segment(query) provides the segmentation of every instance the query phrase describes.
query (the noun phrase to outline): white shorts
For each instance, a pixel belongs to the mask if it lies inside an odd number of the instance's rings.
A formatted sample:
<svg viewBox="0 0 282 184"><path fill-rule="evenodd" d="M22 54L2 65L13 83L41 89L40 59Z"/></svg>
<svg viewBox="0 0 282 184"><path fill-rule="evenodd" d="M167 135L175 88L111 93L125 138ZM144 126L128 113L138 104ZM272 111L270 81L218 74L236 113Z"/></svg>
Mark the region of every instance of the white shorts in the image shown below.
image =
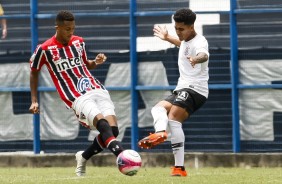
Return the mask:
<svg viewBox="0 0 282 184"><path fill-rule="evenodd" d="M76 99L73 104L72 107L75 112L76 116L77 116L80 123L84 126L90 129L96 129L93 124L93 121L97 114L101 114L104 116L115 115L115 111L114 110L115 108L113 103L107 90L97 89L90 91Z"/></svg>

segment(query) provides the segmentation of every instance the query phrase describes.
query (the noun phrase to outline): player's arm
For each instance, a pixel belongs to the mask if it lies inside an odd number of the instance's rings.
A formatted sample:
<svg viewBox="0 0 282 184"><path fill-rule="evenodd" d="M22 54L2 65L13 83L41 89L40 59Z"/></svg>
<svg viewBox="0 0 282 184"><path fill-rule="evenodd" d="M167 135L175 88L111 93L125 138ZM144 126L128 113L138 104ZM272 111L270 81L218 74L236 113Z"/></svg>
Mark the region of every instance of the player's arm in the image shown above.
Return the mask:
<svg viewBox="0 0 282 184"><path fill-rule="evenodd" d="M168 31L166 27L164 25L164 27L157 25L155 27L154 25L153 32L154 32L154 36L156 36L165 41L167 41L179 47L181 43L181 41L176 37L168 34Z"/></svg>
<svg viewBox="0 0 282 184"><path fill-rule="evenodd" d="M208 54L204 53L205 52L201 52L199 53L195 56L194 57L188 56L187 58L189 59L190 63L192 66L193 67L197 64L206 62L207 61L209 57Z"/></svg>
<svg viewBox="0 0 282 184"><path fill-rule="evenodd" d="M31 97L31 105L29 109L30 112L34 114L35 113L39 113L39 106L37 96L38 81L39 75L39 71L32 71L31 69L30 74L30 81Z"/></svg>
<svg viewBox="0 0 282 184"><path fill-rule="evenodd" d="M96 56L95 60L87 60L88 63L87 66L88 69L95 69L98 65L102 64L106 61L107 57L102 53L100 53Z"/></svg>

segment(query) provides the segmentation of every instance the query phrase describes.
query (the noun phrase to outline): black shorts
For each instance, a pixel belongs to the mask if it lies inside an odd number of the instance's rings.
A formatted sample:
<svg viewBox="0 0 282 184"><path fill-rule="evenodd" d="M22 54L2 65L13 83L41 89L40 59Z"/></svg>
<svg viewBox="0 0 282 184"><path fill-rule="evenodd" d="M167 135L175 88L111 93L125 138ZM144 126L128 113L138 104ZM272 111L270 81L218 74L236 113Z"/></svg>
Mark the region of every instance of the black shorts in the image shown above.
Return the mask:
<svg viewBox="0 0 282 184"><path fill-rule="evenodd" d="M190 115L198 109L206 102L207 98L204 96L190 89L185 88L173 92L173 94L169 96L164 100L167 101L174 105L184 108L189 114Z"/></svg>

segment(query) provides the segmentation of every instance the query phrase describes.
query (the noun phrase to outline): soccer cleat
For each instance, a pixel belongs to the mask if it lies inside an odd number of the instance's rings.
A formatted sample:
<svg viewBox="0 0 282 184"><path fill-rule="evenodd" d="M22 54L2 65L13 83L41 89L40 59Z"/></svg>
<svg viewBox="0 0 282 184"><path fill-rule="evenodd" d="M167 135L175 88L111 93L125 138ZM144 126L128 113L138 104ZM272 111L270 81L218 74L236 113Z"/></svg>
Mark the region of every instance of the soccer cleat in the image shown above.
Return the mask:
<svg viewBox="0 0 282 184"><path fill-rule="evenodd" d="M163 142L167 139L167 134L164 130L164 132L158 132L151 134L148 136L144 138L138 142L138 146L143 149L149 149Z"/></svg>
<svg viewBox="0 0 282 184"><path fill-rule="evenodd" d="M75 156L76 158L77 164L77 168L76 166L75 172L77 176L84 176L86 172L86 164L87 160L82 157L82 155L83 151L78 151Z"/></svg>
<svg viewBox="0 0 282 184"><path fill-rule="evenodd" d="M185 177L187 176L187 172L185 171L186 170L178 167L172 167L171 170L172 168L171 175L172 176L179 176L182 177L180 176Z"/></svg>

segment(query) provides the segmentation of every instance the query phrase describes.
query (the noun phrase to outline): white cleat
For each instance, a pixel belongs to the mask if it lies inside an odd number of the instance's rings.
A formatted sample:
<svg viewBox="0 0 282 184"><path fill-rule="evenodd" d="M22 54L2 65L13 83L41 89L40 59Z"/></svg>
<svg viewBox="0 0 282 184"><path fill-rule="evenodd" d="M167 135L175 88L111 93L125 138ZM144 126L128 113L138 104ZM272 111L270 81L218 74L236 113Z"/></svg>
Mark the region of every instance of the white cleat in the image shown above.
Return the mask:
<svg viewBox="0 0 282 184"><path fill-rule="evenodd" d="M78 151L75 155L77 163L77 168L76 166L75 172L77 176L84 176L86 172L86 164L87 160L82 157L82 153L85 151Z"/></svg>

